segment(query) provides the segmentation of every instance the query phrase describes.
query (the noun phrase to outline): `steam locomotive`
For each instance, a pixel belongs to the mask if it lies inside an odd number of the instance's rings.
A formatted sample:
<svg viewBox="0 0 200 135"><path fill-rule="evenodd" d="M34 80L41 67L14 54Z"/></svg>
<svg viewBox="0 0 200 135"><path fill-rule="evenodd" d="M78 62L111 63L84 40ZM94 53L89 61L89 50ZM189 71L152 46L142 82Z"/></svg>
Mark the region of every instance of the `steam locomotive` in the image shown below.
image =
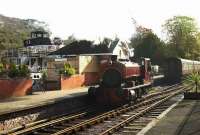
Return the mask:
<svg viewBox="0 0 200 135"><path fill-rule="evenodd" d="M109 105L113 105L136 99L141 97L146 91L147 90L143 88L150 87L151 85L151 63L149 58L141 58L141 59L140 63L132 62L129 60L118 60L113 56L110 61L105 62L100 64L100 79L101 77L100 83L98 87L90 87L88 91L89 96L94 98L95 99L97 103Z"/></svg>
<svg viewBox="0 0 200 135"><path fill-rule="evenodd" d="M105 62L101 64L100 69L100 75L101 79L100 83L98 87L90 87L88 91L89 96L95 99L97 103L109 105L112 105L121 103L132 100L135 100L139 98L148 91L147 90L146 88L151 86L153 79L152 81L151 70L151 63L149 58L141 58L141 62L134 62L127 60L117 60L113 57L110 61ZM175 57L170 57L165 60L164 73L164 77L167 82L174 83L180 82L182 78L183 77L193 72L200 72L200 62L191 60L183 59Z"/></svg>

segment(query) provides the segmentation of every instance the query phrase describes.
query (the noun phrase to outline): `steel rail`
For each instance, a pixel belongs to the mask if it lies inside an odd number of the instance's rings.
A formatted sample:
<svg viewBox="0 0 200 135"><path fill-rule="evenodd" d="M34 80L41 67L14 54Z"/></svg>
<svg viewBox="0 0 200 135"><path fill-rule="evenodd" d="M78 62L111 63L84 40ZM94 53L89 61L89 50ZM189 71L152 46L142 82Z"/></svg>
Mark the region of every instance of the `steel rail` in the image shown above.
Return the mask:
<svg viewBox="0 0 200 135"><path fill-rule="evenodd" d="M182 90L178 90L180 91L177 91L169 95L163 99L151 105L145 109L132 116L128 118L116 125L112 127L100 134L98 135L107 135L111 134L116 131L123 127L132 121L140 117L148 112L154 108L158 106L169 99L173 97L181 92L182 92ZM183 90L187 90L185 89L183 88Z"/></svg>
<svg viewBox="0 0 200 135"><path fill-rule="evenodd" d="M27 129L29 128L33 128L33 127L37 128L37 127L39 128L38 124L39 125L46 123L51 122L57 119L57 120L61 118L63 118L67 116L70 117L80 114L80 112L84 112L81 110L87 110L87 109L92 107L93 106L89 105L78 109L77 110L70 113L58 115L54 116L44 119L37 121L27 124L14 128L10 130L8 130L0 131L0 134L4 134L2 135L7 134L5 135L10 134L15 132L17 133L23 131L21 130L29 132L28 131Z"/></svg>
<svg viewBox="0 0 200 135"><path fill-rule="evenodd" d="M97 123L103 122L104 120L109 118L112 117L119 115L136 108L136 106L130 106L132 107L125 108L104 114L91 119L85 121L70 127L68 127L58 132L53 134L53 135L70 134L81 130L87 127L89 127ZM157 101L162 101L163 98L167 98L166 97L171 95L172 94L168 94L164 95L164 94L159 97L152 100L146 101L137 105L137 107L140 107L146 105L150 103L150 104ZM186 88L181 88L181 90L179 90L179 92L185 89Z"/></svg>
<svg viewBox="0 0 200 135"><path fill-rule="evenodd" d="M112 117L113 117L122 113L142 106L148 102L148 99L155 97L153 96L163 95L169 92L176 90L178 86L178 88L182 88L184 86L180 86L179 84L176 84L163 89L163 91L150 94L145 96L137 101L142 103L134 103L123 105L122 107L118 107L118 108L102 114L91 119L89 120L94 120L94 121L91 122L95 124L95 118L98 118L97 123L103 121L100 118L103 118L103 120L105 116ZM14 133L12 133L16 135L21 134L25 134L33 132L46 127L58 124L61 122L70 121L86 116L86 114L89 112L85 112L78 114L59 118L54 120L48 121L43 121L46 123L38 123L40 124L32 127L29 127L21 130ZM83 127L85 126L83 125L82 125ZM145 102L142 102L143 101Z"/></svg>

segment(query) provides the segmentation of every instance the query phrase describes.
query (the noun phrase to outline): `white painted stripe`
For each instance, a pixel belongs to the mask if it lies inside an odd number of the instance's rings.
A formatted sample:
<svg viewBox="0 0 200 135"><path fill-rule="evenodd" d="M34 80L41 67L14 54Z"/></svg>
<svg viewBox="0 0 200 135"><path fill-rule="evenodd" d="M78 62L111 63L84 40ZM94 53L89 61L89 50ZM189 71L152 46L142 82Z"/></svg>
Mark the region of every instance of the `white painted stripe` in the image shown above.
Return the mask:
<svg viewBox="0 0 200 135"><path fill-rule="evenodd" d="M181 96L181 97L177 102L172 105L158 116L157 118L156 116L156 119L152 121L148 124L147 125L147 126L143 128L140 132L137 133L137 135L145 135L145 133L146 133L160 121L160 119L161 119L171 110L176 106L180 103L179 102L183 100L184 96Z"/></svg>

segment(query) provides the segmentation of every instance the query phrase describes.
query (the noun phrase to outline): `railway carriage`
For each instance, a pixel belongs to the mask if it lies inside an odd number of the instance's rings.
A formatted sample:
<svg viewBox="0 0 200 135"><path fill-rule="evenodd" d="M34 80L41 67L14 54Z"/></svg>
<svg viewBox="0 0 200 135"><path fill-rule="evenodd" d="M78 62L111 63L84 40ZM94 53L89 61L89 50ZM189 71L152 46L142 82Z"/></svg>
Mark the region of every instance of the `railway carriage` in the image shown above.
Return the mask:
<svg viewBox="0 0 200 135"><path fill-rule="evenodd" d="M165 63L164 72L165 79L169 82L180 82L183 76L187 75L193 72L200 72L200 63L199 61L195 61L184 59L179 58L175 57L171 57L171 58L166 59Z"/></svg>

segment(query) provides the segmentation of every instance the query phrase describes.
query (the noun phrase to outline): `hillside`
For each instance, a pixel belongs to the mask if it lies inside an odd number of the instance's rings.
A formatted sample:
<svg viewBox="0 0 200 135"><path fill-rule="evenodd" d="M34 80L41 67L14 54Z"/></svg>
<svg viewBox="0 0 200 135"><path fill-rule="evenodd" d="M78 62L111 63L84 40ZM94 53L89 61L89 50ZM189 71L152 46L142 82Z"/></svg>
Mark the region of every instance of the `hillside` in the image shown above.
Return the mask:
<svg viewBox="0 0 200 135"><path fill-rule="evenodd" d="M0 49L8 48L12 48L19 47L23 46L23 41L29 37L30 37L30 32L34 30L42 29L46 29L44 28L48 26L47 25L45 22L37 21L39 20L29 19L25 19L27 20L21 19L8 17L1 15L0 16Z"/></svg>

